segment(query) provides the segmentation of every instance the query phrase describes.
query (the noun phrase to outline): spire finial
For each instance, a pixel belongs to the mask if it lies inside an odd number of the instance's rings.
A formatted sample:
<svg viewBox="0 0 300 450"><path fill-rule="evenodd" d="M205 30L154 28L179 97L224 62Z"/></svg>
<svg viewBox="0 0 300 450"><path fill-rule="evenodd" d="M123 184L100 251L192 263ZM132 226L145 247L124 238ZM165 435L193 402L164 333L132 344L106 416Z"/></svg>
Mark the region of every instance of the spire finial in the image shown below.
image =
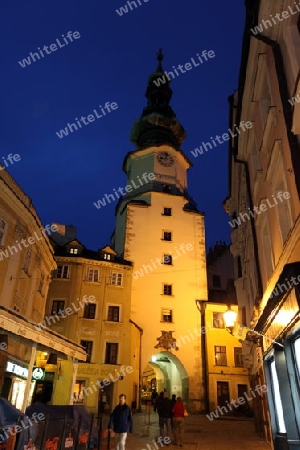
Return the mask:
<svg viewBox="0 0 300 450"><path fill-rule="evenodd" d="M162 72L163 72L162 66L162 62L164 58L163 52L161 48L160 48L158 52L156 54L158 62L157 69L157 71Z"/></svg>

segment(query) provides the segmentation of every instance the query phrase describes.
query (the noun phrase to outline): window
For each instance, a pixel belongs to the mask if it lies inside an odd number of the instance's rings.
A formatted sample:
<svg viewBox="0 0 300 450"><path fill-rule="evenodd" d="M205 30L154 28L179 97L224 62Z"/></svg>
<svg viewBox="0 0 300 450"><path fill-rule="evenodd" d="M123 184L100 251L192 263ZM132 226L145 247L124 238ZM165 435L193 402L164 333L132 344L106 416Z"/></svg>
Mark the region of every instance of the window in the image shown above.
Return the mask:
<svg viewBox="0 0 300 450"><path fill-rule="evenodd" d="M172 232L167 231L163 231L163 240L168 241L172 241Z"/></svg>
<svg viewBox="0 0 300 450"><path fill-rule="evenodd" d="M224 320L223 315L221 312L213 312L213 327L216 328L225 328Z"/></svg>
<svg viewBox="0 0 300 450"><path fill-rule="evenodd" d="M242 354L242 348L240 347L234 347L234 357L235 367L243 367Z"/></svg>
<svg viewBox="0 0 300 450"><path fill-rule="evenodd" d="M98 269L88 268L87 275L87 281L92 282L99 282L99 271Z"/></svg>
<svg viewBox="0 0 300 450"><path fill-rule="evenodd" d="M218 275L214 275L212 276L213 282L213 287L217 288L221 288L221 277Z"/></svg>
<svg viewBox="0 0 300 450"><path fill-rule="evenodd" d="M41 275L38 288L38 293L39 291L42 295L43 287L44 287L45 275L44 273L41 273Z"/></svg>
<svg viewBox="0 0 300 450"><path fill-rule="evenodd" d="M168 193L172 192L171 191L171 186L166 184L163 184L162 187L163 192Z"/></svg>
<svg viewBox="0 0 300 450"><path fill-rule="evenodd" d="M166 207L163 209L163 215L166 216L172 216L172 208Z"/></svg>
<svg viewBox="0 0 300 450"><path fill-rule="evenodd" d="M106 253L104 253L104 256L103 254L105 260L111 260L111 255Z"/></svg>
<svg viewBox="0 0 300 450"><path fill-rule="evenodd" d="M105 360L105 364L117 364L118 348L118 344L116 343L107 343L106 345Z"/></svg>
<svg viewBox="0 0 300 450"><path fill-rule="evenodd" d="M270 373L272 381L272 389L273 399L275 406L276 422L277 420L278 431L281 433L286 433L286 429L285 424L283 411L281 398L278 378L274 359L270 364Z"/></svg>
<svg viewBox="0 0 300 450"><path fill-rule="evenodd" d="M0 219L0 245L3 245L5 237L6 227L7 229L7 223L2 219Z"/></svg>
<svg viewBox="0 0 300 450"><path fill-rule="evenodd" d="M91 341L81 340L81 346L84 347L85 350L87 354L87 358L86 362L90 363L91 362L92 350L93 346L93 342Z"/></svg>
<svg viewBox="0 0 300 450"><path fill-rule="evenodd" d="M56 276L56 278L70 279L69 278L69 266L67 265L58 265Z"/></svg>
<svg viewBox="0 0 300 450"><path fill-rule="evenodd" d="M215 346L215 365L220 366L227 366L227 360L226 351L226 347L224 346Z"/></svg>
<svg viewBox="0 0 300 450"><path fill-rule="evenodd" d="M120 310L119 306L109 306L108 311L108 316L107 320L110 321L119 322L119 316Z"/></svg>
<svg viewBox="0 0 300 450"><path fill-rule="evenodd" d="M286 192L285 184L282 180L281 183L276 187L276 191L275 194L277 198L278 205L277 206L277 211L279 224L282 238L282 243L284 244L291 228L291 219L288 200L285 200L282 194Z"/></svg>
<svg viewBox="0 0 300 450"><path fill-rule="evenodd" d="M163 287L163 294L166 295L172 295L172 285L166 284L164 284Z"/></svg>
<svg viewBox="0 0 300 450"><path fill-rule="evenodd" d="M73 404L76 403L83 403L84 393L85 384L85 380L76 380L74 387L73 398Z"/></svg>
<svg viewBox="0 0 300 450"><path fill-rule="evenodd" d="M64 310L65 301L63 300L54 300L52 304L51 315L59 314L59 312Z"/></svg>
<svg viewBox="0 0 300 450"><path fill-rule="evenodd" d="M70 248L70 254L78 254L78 248Z"/></svg>
<svg viewBox="0 0 300 450"><path fill-rule="evenodd" d="M96 307L97 306L93 303L86 303L85 305L84 312L84 316L82 317L89 319L95 319Z"/></svg>
<svg viewBox="0 0 300 450"><path fill-rule="evenodd" d="M168 309L163 309L162 312L162 322L173 322L172 317L172 310Z"/></svg>
<svg viewBox="0 0 300 450"><path fill-rule="evenodd" d="M164 254L163 257L163 264L168 265L172 265L172 255L168 254Z"/></svg>
<svg viewBox="0 0 300 450"><path fill-rule="evenodd" d="M28 248L26 251L24 260L24 264L23 268L24 272L28 274L31 260L32 252L31 248Z"/></svg>
<svg viewBox="0 0 300 450"><path fill-rule="evenodd" d="M111 285L120 286L122 286L123 282L123 275L122 273L112 272L111 273Z"/></svg>

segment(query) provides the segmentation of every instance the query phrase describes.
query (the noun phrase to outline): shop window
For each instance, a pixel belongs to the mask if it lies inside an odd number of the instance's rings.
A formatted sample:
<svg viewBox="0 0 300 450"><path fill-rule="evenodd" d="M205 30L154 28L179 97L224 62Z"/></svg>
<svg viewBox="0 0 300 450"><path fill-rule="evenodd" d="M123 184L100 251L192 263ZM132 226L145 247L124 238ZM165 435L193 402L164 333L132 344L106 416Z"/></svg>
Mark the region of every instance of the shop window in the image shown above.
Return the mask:
<svg viewBox="0 0 300 450"><path fill-rule="evenodd" d="M278 432L282 433L286 433L286 429L284 419L282 404L280 393L279 384L277 373L276 371L275 360L272 360L270 364L270 373L272 381L272 390L273 398L275 409L276 420L278 429Z"/></svg>
<svg viewBox="0 0 300 450"><path fill-rule="evenodd" d="M86 381L84 380L76 380L74 387L73 396L73 403L83 403L84 395L84 390Z"/></svg>

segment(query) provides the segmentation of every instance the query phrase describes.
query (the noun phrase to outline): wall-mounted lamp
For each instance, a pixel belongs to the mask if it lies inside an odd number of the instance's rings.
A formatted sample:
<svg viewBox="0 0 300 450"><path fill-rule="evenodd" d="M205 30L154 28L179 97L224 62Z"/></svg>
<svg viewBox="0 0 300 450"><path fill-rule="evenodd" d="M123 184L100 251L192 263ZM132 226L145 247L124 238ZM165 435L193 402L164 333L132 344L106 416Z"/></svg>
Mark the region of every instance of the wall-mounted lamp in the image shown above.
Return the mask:
<svg viewBox="0 0 300 450"><path fill-rule="evenodd" d="M231 305L228 305L228 307L227 311L224 312L223 315L224 320L226 329L232 334L235 322L236 322L237 317L237 313L231 309Z"/></svg>

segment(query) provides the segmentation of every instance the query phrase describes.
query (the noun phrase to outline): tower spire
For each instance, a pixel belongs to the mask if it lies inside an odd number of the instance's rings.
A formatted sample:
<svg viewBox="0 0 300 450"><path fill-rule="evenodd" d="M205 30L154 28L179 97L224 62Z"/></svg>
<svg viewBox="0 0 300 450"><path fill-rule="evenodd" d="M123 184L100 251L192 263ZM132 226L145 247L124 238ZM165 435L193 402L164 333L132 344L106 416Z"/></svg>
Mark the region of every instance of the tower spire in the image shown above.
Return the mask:
<svg viewBox="0 0 300 450"><path fill-rule="evenodd" d="M156 54L158 60L156 71L149 76L148 83L145 95L148 100L147 105L143 110L140 118L136 120L133 126L130 139L139 149L147 146L169 144L178 149L187 135L183 127L177 119L173 110L169 104L172 97L172 91L170 87L170 77L163 71L162 64L164 56L161 48Z"/></svg>

